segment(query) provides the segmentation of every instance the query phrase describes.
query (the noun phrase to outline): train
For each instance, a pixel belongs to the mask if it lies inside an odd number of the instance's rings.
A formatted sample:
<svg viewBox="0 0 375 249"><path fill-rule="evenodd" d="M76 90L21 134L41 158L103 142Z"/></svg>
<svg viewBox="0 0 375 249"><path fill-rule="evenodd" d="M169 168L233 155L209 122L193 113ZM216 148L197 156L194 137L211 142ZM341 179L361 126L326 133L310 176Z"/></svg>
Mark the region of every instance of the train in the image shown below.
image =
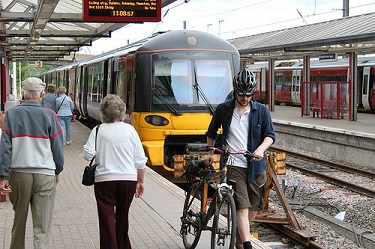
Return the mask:
<svg viewBox="0 0 375 249"><path fill-rule="evenodd" d="M207 140L205 135L215 107L220 103L226 100L233 89L232 80L234 76L240 69L240 55L238 50L228 42L214 35L205 32L192 30L173 30L175 31L160 32L142 40L84 60L65 65L41 74L40 77L48 84L52 83L58 86L64 85L75 106L75 114L80 121L87 122L100 122L99 102L108 94L118 94L126 104L126 122L132 124L138 133L148 160L147 165L168 179L174 181L174 155L183 154L186 144L199 142L204 144Z"/></svg>
<svg viewBox="0 0 375 249"><path fill-rule="evenodd" d="M275 99L275 104L300 106L302 102L301 96L303 73L303 62L283 62L277 62L274 71ZM358 84L357 109L360 111L375 113L375 59L372 57L358 57L357 71L358 77ZM326 62L317 60L311 60L310 65L310 82L325 82L329 83L340 82L344 83L349 81L349 59L344 57L334 61L330 61ZM264 62L260 62L247 65L247 68L251 70L256 74L258 83L257 88L254 93L254 99L268 105L269 80L268 71L268 63ZM342 84L342 103L349 103L349 89L348 84ZM309 84L313 88L309 91L317 93L316 84Z"/></svg>

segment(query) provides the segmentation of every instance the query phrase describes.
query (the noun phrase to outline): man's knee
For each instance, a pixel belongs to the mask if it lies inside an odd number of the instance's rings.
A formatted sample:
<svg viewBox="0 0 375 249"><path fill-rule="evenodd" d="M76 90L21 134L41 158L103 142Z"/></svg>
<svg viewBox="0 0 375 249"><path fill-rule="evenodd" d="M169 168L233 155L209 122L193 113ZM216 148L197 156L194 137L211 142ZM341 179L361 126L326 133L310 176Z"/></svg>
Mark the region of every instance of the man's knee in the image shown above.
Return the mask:
<svg viewBox="0 0 375 249"><path fill-rule="evenodd" d="M239 208L241 209L237 209L237 216L243 218L248 216L249 210L248 208Z"/></svg>

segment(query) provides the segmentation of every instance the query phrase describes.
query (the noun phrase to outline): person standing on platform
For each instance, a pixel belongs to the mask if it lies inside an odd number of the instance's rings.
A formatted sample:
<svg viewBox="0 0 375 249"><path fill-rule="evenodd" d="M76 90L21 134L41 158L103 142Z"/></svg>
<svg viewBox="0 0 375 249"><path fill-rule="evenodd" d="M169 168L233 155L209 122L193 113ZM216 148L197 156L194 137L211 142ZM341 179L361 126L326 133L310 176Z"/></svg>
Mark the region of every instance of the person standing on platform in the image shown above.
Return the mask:
<svg viewBox="0 0 375 249"><path fill-rule="evenodd" d="M66 95L66 89L64 86L60 86L57 91L58 95L58 97L56 100L57 115L59 119L60 123L61 126L64 132L64 146L66 142L68 145L72 142L71 138L70 129L70 124L72 117L73 110L74 106L72 101L70 97Z"/></svg>
<svg viewBox="0 0 375 249"><path fill-rule="evenodd" d="M53 84L49 84L47 87L47 93L43 95L42 99L41 100L41 104L42 106L50 109L54 111L55 112L57 112L56 103L57 95L55 94L56 88L57 87Z"/></svg>
<svg viewBox="0 0 375 249"><path fill-rule="evenodd" d="M125 104L118 95L108 94L102 101L99 106L102 122L98 129L95 127L90 134L87 142L84 146L83 153L85 160L91 160L95 154L97 166L95 174L94 189L97 205L99 221L100 241L100 248L105 249L109 248L114 249L131 249L131 243L128 235L129 227L129 209L134 197L138 198L143 195L144 189L144 177L147 158L145 155L140 139L135 129L131 125L124 122L126 109Z"/></svg>
<svg viewBox="0 0 375 249"><path fill-rule="evenodd" d="M33 229L34 249L44 249L49 248L49 243L51 235L52 221L54 209L56 186L59 180L59 174L62 172L64 163L64 153L62 129L60 127L56 113L49 109L41 107L40 102L46 84L37 78L32 77L22 81L22 94L25 100L23 103L8 110L5 117L3 125L0 147L0 190L2 194L9 194L9 198L13 206L14 216L10 249L16 249L25 248L25 233L29 207L31 208L33 223Z"/></svg>
<svg viewBox="0 0 375 249"><path fill-rule="evenodd" d="M270 114L266 106L252 100L253 93L257 85L254 73L246 69L242 69L234 78L233 82L234 94L233 98L218 105L215 111L206 133L208 145L213 147L218 136L218 130L222 126L222 135L221 142L222 146L226 146L230 151L243 151L247 150L254 153L256 157L252 159L247 159L242 155L235 156L233 165L228 166L228 179L236 181L236 193L237 223L238 233L241 239L236 241L236 248L241 248L248 249L252 248L250 240L250 222L254 219L261 204L261 197L262 193L261 188L266 182L266 162L264 156L266 150L275 142L275 134ZM210 152L205 159L205 163L212 164L213 160L213 152Z"/></svg>

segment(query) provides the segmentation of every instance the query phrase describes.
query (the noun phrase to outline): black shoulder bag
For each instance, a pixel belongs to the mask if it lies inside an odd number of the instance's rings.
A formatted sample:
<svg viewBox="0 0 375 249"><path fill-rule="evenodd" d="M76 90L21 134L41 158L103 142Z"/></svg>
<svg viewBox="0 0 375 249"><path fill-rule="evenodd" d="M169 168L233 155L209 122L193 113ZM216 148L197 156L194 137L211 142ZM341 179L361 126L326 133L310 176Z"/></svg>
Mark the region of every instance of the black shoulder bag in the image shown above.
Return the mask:
<svg viewBox="0 0 375 249"><path fill-rule="evenodd" d="M62 105L66 97L65 95L61 103L56 111L57 114Z"/></svg>
<svg viewBox="0 0 375 249"><path fill-rule="evenodd" d="M86 186L91 186L94 184L95 178L95 172L97 165L96 161L95 164L93 163L96 156L94 155L92 159L91 160L89 165L85 167L83 174L82 180L82 184ZM98 132L100 125L98 125L96 129L95 146L95 151L97 151L97 138Z"/></svg>

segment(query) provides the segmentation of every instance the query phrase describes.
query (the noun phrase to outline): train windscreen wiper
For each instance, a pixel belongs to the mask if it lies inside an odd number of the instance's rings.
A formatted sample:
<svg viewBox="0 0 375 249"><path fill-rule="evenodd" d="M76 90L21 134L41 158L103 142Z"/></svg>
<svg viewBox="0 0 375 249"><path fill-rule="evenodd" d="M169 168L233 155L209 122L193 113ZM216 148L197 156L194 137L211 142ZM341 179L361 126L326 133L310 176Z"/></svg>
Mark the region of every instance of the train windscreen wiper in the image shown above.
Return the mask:
<svg viewBox="0 0 375 249"><path fill-rule="evenodd" d="M155 96L159 98L162 104L163 104L168 107L171 112L176 116L181 116L182 114L177 111L169 102L166 98L164 98L160 92L161 91L158 91L155 87L153 88L154 96Z"/></svg>
<svg viewBox="0 0 375 249"><path fill-rule="evenodd" d="M199 94L202 98L202 99L209 109L211 114L212 116L214 112L214 109L212 105L209 101L207 97L205 95L199 84L198 84L196 71L196 67L194 67L194 78L195 84L193 86L197 92L198 102L199 100Z"/></svg>

